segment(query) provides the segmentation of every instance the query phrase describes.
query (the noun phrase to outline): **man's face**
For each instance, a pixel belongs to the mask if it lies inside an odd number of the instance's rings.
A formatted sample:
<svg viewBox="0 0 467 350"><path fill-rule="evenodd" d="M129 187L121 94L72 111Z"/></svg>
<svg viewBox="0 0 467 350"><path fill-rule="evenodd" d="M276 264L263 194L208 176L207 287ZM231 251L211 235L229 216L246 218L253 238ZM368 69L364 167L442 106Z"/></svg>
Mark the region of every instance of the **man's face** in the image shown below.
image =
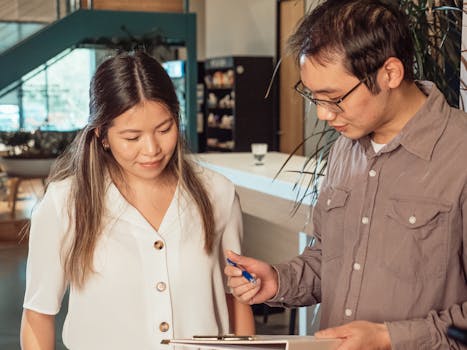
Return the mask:
<svg viewBox="0 0 467 350"><path fill-rule="evenodd" d="M302 83L312 94L315 99L337 101L354 88L352 92L346 96L339 106L342 110L331 110L318 104L317 107L317 115L320 120L327 121L329 125L345 136L351 139L358 139L373 132L378 132L379 128L384 128L387 123L392 119L388 106L390 90L381 85L381 89L380 93L373 95L364 83L359 84L359 79L347 72L341 62L329 63L322 65L312 58L303 56L300 62L300 74Z"/></svg>

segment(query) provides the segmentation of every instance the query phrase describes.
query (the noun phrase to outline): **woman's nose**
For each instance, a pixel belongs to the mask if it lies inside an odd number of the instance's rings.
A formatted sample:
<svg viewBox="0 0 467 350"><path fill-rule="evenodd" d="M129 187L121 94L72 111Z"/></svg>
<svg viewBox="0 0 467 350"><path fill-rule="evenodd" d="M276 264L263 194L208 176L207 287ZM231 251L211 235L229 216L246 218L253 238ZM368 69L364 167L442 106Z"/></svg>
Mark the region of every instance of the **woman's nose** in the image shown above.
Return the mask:
<svg viewBox="0 0 467 350"><path fill-rule="evenodd" d="M150 155L154 155L159 153L160 151L160 146L158 141L155 137L151 136L150 136L146 138L143 145L143 150L145 154Z"/></svg>

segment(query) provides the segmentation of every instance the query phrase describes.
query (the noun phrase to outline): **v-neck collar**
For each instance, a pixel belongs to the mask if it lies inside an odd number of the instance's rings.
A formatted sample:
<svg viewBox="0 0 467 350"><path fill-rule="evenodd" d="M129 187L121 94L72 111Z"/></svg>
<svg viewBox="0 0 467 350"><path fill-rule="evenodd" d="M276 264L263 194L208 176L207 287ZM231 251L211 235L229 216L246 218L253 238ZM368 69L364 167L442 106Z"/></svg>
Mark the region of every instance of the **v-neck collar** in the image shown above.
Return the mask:
<svg viewBox="0 0 467 350"><path fill-rule="evenodd" d="M166 231L165 227L173 223L186 208L187 202L185 196L180 189L180 185L178 182L170 203L159 226L159 229L156 230L138 210L126 200L114 183L112 182L108 185L107 196L107 202L109 213L107 213L119 220L129 221L131 225L142 227L146 231L153 231L163 236Z"/></svg>

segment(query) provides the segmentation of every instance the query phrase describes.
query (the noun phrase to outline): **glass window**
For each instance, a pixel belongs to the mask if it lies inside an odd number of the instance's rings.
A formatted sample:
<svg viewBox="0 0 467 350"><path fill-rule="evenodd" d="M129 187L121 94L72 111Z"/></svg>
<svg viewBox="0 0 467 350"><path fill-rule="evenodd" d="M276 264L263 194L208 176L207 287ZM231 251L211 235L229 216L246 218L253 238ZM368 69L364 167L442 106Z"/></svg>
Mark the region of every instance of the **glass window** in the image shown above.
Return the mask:
<svg viewBox="0 0 467 350"><path fill-rule="evenodd" d="M13 131L19 129L19 108L17 105L7 104L0 104L0 130L9 131Z"/></svg>
<svg viewBox="0 0 467 350"><path fill-rule="evenodd" d="M49 66L42 67L40 72L23 84L22 92L23 112L24 119L23 128L27 130L43 129L54 130L71 130L81 128L86 124L88 116L89 91L89 84L94 66L94 55L90 49L75 49Z"/></svg>

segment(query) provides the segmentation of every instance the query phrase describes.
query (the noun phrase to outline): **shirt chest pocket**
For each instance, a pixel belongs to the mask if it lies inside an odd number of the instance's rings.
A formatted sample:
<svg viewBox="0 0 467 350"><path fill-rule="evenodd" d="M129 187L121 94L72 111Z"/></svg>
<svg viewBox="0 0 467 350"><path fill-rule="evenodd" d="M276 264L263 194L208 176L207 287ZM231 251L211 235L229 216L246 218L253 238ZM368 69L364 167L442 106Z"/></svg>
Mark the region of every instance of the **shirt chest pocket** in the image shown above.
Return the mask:
<svg viewBox="0 0 467 350"><path fill-rule="evenodd" d="M344 234L346 210L350 194L350 190L342 187L330 187L323 191L320 198L321 202L320 204L323 214L322 227L320 228L323 248L322 252L324 260L330 260L339 256L343 255L344 247Z"/></svg>
<svg viewBox="0 0 467 350"><path fill-rule="evenodd" d="M442 201L430 198L408 197L391 198L385 210L385 229L381 249L382 262L385 269L389 270L399 278L409 281L426 280L445 275L447 255L448 219L451 205Z"/></svg>

